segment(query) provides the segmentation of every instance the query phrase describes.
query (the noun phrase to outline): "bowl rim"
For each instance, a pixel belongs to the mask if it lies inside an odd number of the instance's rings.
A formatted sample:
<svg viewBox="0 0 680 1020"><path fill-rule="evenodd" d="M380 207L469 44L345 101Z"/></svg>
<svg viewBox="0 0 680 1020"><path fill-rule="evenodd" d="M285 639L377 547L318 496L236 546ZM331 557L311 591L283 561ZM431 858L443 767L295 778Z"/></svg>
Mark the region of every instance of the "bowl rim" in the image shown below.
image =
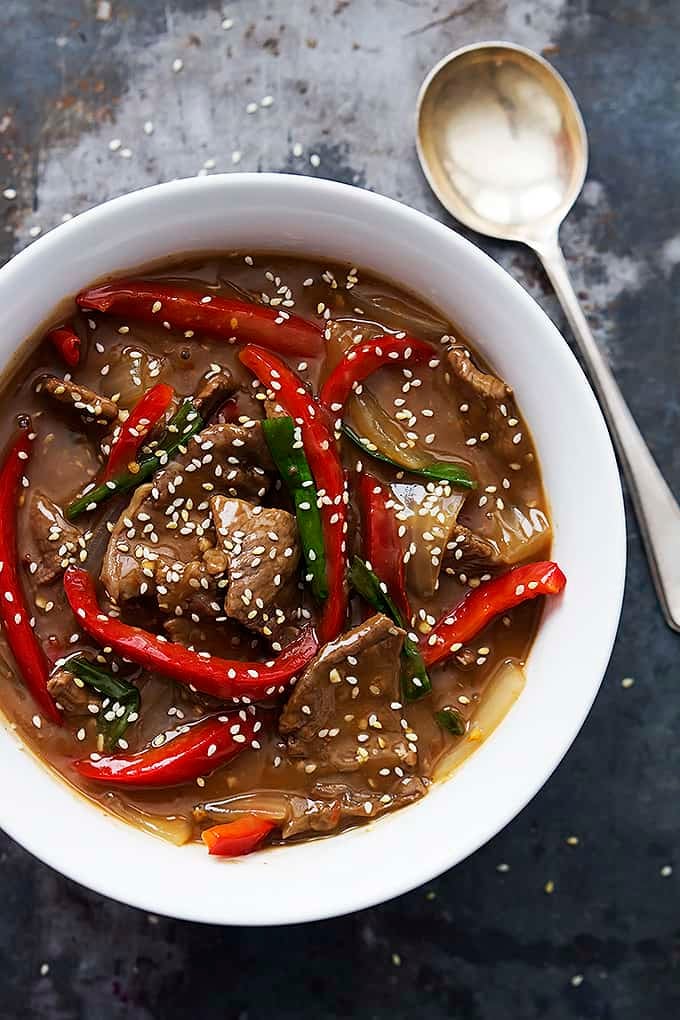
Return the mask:
<svg viewBox="0 0 680 1020"><path fill-rule="evenodd" d="M175 909L171 895L162 903L157 891L149 891L140 884L131 892L123 878L98 871L41 840L41 823L32 824L25 813L19 822L10 797L0 802L0 828L44 863L78 883L121 902L155 913L199 922L244 925L295 923L338 916L392 899L436 877L488 842L528 804L554 771L579 733L601 684L617 632L624 591L626 557L625 520L621 485L613 448L597 401L576 359L556 327L530 295L507 272L478 247L446 225L398 201L350 185L297 175L270 173L233 173L177 180L142 188L94 206L36 240L0 268L0 291L11 288L38 254L57 253L63 244L96 221L140 210L160 196L171 196L180 203L184 196L202 191L207 198L241 187L267 188L292 193L300 187L329 203L339 197L356 205L357 210L400 218L404 225L447 245L454 257L475 265L501 297L504 291L540 324L546 345L571 379L593 421L599 420L596 430L611 502L608 530L615 554L609 581L611 596L599 629L602 636L590 667L594 680L588 696L583 698L578 718L530 777L524 776L510 806L489 812L484 821L478 821L453 850L438 845L429 857L409 862L408 868L381 871L379 891L367 891L365 885L342 890L324 889L324 902L302 897L295 907L254 901L251 910L226 908L220 898ZM302 863L309 854L323 855L323 844L351 839L368 840L382 819L362 828L298 846ZM89 811L103 813L113 823L150 841L150 837L86 801ZM437 788L447 785L447 780L436 784L424 800L388 817L405 814L416 819L416 808L435 797ZM255 855L265 867L274 854L294 852L290 847ZM53 781L66 788L67 784L47 768ZM238 868L246 859L219 863ZM191 854L191 847L171 848L173 852ZM126 267L115 266L110 273L124 272ZM380 266L368 266L380 274Z"/></svg>

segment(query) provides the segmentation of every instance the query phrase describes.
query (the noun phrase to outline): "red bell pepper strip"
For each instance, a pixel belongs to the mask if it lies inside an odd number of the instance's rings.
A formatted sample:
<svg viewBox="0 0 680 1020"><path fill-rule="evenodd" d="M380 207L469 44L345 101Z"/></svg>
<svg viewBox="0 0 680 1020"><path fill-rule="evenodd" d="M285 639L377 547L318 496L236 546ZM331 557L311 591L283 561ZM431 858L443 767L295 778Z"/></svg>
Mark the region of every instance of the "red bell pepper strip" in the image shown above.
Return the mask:
<svg viewBox="0 0 680 1020"><path fill-rule="evenodd" d="M92 757L73 762L73 767L84 778L116 785L143 787L169 787L192 781L213 771L233 758L248 746L253 738L257 724L254 717L243 710L227 715L211 716L189 725L178 735L158 746L151 744L137 753L118 753L102 757Z"/></svg>
<svg viewBox="0 0 680 1020"><path fill-rule="evenodd" d="M392 364L405 365L426 363L432 361L439 363L437 353L431 345L408 336L398 336L385 334L357 344L349 349L322 385L319 395L320 402L334 412L341 411L356 384L361 382L382 366Z"/></svg>
<svg viewBox="0 0 680 1020"><path fill-rule="evenodd" d="M233 821L217 825L203 831L201 838L208 848L210 855L233 857L241 856L252 852L276 826L275 822L252 815L245 815Z"/></svg>
<svg viewBox="0 0 680 1020"><path fill-rule="evenodd" d="M240 359L266 387L274 393L276 400L301 428L304 449L322 504L320 508L326 555L329 594L324 604L318 630L321 643L325 643L335 638L342 631L346 619L348 598L346 580L347 555L346 548L347 512L345 479L342 465L332 432L327 423L325 414L298 376L274 355L254 345L247 345L239 355Z"/></svg>
<svg viewBox="0 0 680 1020"><path fill-rule="evenodd" d="M77 295L76 302L81 309L100 311L136 321L155 323L169 322L171 327L183 331L191 331L237 343L255 342L285 355L319 356L323 351L323 338L321 328L285 310L163 283L156 280L132 280L117 281L88 289Z"/></svg>
<svg viewBox="0 0 680 1020"><path fill-rule="evenodd" d="M273 696L305 668L316 654L318 642L312 628L308 627L270 663L228 660L193 651L178 643L166 641L151 633L103 614L98 604L93 580L87 572L77 567L69 567L64 574L64 588L71 607L84 631L104 646L109 646L125 659L220 699L245 698L256 701Z"/></svg>
<svg viewBox="0 0 680 1020"><path fill-rule="evenodd" d="M405 572L402 543L398 533L398 524L394 508L389 506L390 490L374 476L366 472L356 475L362 526L363 559L368 560L373 571L387 587L388 592L407 625L411 618L411 611L406 590Z"/></svg>
<svg viewBox="0 0 680 1020"><path fill-rule="evenodd" d="M136 461L137 453L150 431L160 420L173 401L175 391L168 385L159 382L146 392L131 411L128 418L121 427L116 439L112 443L101 481L110 479L120 472L127 469L129 464Z"/></svg>
<svg viewBox="0 0 680 1020"><path fill-rule="evenodd" d="M80 356L81 340L72 328L67 326L63 326L54 329L47 333L46 337L55 347L64 361L70 368L74 368L79 364Z"/></svg>
<svg viewBox="0 0 680 1020"><path fill-rule="evenodd" d="M61 723L61 715L48 691L47 685L49 674L47 659L34 631L18 573L17 550L17 511L24 472L34 436L28 429L22 429L10 448L0 469L0 616L10 648L22 678L45 717L55 723Z"/></svg>
<svg viewBox="0 0 680 1020"><path fill-rule="evenodd" d="M441 662L475 637L494 617L511 609L523 602L544 595L560 594L566 583L566 577L556 563L549 561L540 561L519 566L469 592L455 608L443 614L430 634L421 641L421 652L426 665L430 667Z"/></svg>

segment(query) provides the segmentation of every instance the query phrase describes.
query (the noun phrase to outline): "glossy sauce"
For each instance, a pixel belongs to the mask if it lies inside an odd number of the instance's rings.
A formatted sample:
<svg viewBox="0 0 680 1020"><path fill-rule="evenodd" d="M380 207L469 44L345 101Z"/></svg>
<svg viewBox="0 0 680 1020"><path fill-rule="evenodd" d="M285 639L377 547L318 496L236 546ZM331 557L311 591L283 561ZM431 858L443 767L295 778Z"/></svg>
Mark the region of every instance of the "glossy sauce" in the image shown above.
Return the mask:
<svg viewBox="0 0 680 1020"><path fill-rule="evenodd" d="M247 749L232 763L197 784L157 791L113 791L79 778L69 764L97 749L97 719L66 717L64 727L34 726L35 705L19 680L14 677L5 644L0 707L31 749L83 794L112 811L181 843L200 834L191 814L197 804L263 788L307 793L315 783L294 760L288 760L276 727L278 710L265 711L260 750ZM155 267L144 276L199 286L207 293L237 296L258 301L280 297L290 287L295 313L320 325L339 318L366 331L404 330L439 347L443 334L470 348L457 329L412 295L360 269L357 283L347 288L348 266L278 255L253 255L251 266L240 253ZM370 379L370 391L382 407L395 411L394 401L405 400L416 418L419 442L434 434L427 447L434 457L469 465L480 485L466 500L459 520L478 534L496 542L500 536L498 498L506 514L517 504L525 516L549 513L531 438L518 414L508 433L522 436L508 460L492 437L483 439L490 426L481 403L471 399L468 389L446 372L444 360L439 368L418 370L423 385L403 388L408 379L399 368L384 369ZM130 408L153 382L167 382L181 395L190 394L211 365L227 366L242 384L239 413L261 418L263 409L249 394L251 377L237 359L237 347L215 341L105 316L75 315L84 350L73 379ZM64 367L54 349L45 341L27 345L30 352L3 385L0 439L3 447L14 432L17 414L30 414L38 437L27 474L31 483L64 508L101 467L96 429L82 425L77 416L34 392L35 381L44 371L64 376ZM408 721L418 735L418 776L429 777L445 753L461 741L438 727L432 711L452 703L470 720L490 678L506 659L524 663L540 618L542 599L519 606L506 618L497 618L472 644L473 662L464 667L455 659L432 671L433 696L408 706ZM130 667L122 667L141 687L142 717L125 733L131 750L139 749L160 733L205 714L205 707L180 685ZM36 631L51 661L78 651L99 651L80 631L64 597L60 580L38 587L27 570L23 574L25 591L35 607ZM235 623L186 622L182 642L230 658L267 658L267 645ZM414 609L436 617L456 603L484 572L461 574L448 560L438 590L426 599L411 597ZM108 536L104 522L116 520L130 497L116 497L85 519L91 535L85 567L97 577ZM123 605L123 618L161 633L163 620L154 602ZM343 441L345 467L353 471L358 460L376 476L394 482L395 472ZM322 359L293 358L290 363L316 390L328 367ZM25 564L38 557L24 504L19 510L19 551ZM159 373L150 378L137 374L131 352L149 352L163 362ZM394 491L417 504L422 498L421 482L406 474ZM550 550L550 532L539 533L525 559L545 558ZM354 511L349 536L350 551L361 551ZM360 774L338 776L343 783L361 784ZM354 621L362 618L357 598L351 600ZM428 625L416 611L414 626L424 632ZM112 352L124 353L115 366Z"/></svg>

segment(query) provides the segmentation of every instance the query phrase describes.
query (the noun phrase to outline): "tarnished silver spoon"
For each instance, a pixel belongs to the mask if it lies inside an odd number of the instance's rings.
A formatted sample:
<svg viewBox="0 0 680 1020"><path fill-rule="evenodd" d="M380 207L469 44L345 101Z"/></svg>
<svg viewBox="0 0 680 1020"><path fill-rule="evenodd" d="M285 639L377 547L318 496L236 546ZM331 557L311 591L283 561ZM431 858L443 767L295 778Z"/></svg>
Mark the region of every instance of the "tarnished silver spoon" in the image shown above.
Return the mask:
<svg viewBox="0 0 680 1020"><path fill-rule="evenodd" d="M579 195L586 175L588 152L586 130L574 97L564 80L543 58L525 48L504 42L485 42L455 51L439 62L424 81L418 98L417 147L422 169L440 201L454 217L479 233L529 245L541 259L571 326L614 439L641 528L657 592L669 627L680 632L680 508L657 466L592 335L570 281L558 238L560 225Z"/></svg>

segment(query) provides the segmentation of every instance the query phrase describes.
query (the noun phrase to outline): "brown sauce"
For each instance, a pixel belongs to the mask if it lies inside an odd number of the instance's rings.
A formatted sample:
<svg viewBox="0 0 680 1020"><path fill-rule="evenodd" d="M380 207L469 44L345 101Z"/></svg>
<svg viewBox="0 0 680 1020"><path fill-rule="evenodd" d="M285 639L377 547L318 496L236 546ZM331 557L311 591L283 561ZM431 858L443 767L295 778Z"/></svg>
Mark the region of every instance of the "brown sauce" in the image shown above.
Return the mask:
<svg viewBox="0 0 680 1020"><path fill-rule="evenodd" d="M398 367L380 370L366 387L380 406L394 414L405 409L399 420L435 458L469 465L479 487L466 496L458 521L499 549L508 540L505 563L460 565L453 556L445 556L437 590L425 596L412 586L418 582L418 549L407 567L415 633L426 633L431 619L457 603L471 586L517 562L546 558L550 548L547 503L531 438L516 408L489 418L489 405L447 369L444 357L439 368L415 370L410 380ZM70 763L98 750L97 717L65 716L64 726L34 725L35 705L15 673L4 641L1 654L7 663L0 693L0 708L33 752L80 792L112 812L179 841L198 838L202 826L191 814L196 805L261 790L280 790L308 796L319 779L288 754L277 728L278 708L264 711L258 749L249 748L231 763L196 782L161 790L115 790L80 779ZM250 266L238 252L155 267L145 276L207 288L206 293L268 301L292 293L290 311L322 326L340 319L369 335L384 330L404 330L443 351L442 335L471 349L461 332L413 295L361 269L348 289L348 266L281 255L254 255ZM5 446L14 432L18 415L30 415L38 435L28 474L30 485L18 510L18 543L24 589L35 612L36 632L51 662L79 651L96 654L99 650L79 629L63 593L61 578L38 586L27 566L40 558L26 510L33 490L40 490L63 508L101 468L101 428L84 426L76 414L34 391L35 382L45 371L62 377L66 369L52 346L39 338L3 385L0 445ZM75 313L75 321L84 346L81 361L72 378L130 409L153 382L168 382L180 396L190 394L214 364L228 368L240 383L239 413L262 418L262 405L251 397L250 375L237 359L238 347L198 336L187 339L179 332L98 314ZM540 619L540 598L494 620L460 655L432 672L433 695L406 707L409 728L417 735L418 761L410 773L427 780L444 755L464 739L444 732L433 718L436 709L453 703L466 721L472 719L490 678L507 659L524 664ZM205 705L180 685L144 671L122 667L139 684L142 700L140 719L125 733L131 751L142 748L160 733L205 714ZM186 642L228 658L266 658L268 644L236 622L202 619L196 624L186 618ZM130 496L116 497L85 519L88 533L85 567L98 578L109 534L105 522L116 522ZM379 478L397 485L396 493L421 507L425 483L369 458L343 440L343 461L350 471L358 461ZM164 619L152 599L122 604L122 618L161 633ZM289 363L315 391L328 369L323 359L289 358ZM362 790L367 779L360 770L323 778ZM532 518L543 530L527 543L515 539ZM359 549L356 506L351 507L349 550ZM514 538L509 529L516 507L523 516ZM353 621L363 618L359 599L352 598ZM353 423L366 420L352 410ZM136 352L145 355L143 372ZM472 349L477 366L486 366Z"/></svg>

